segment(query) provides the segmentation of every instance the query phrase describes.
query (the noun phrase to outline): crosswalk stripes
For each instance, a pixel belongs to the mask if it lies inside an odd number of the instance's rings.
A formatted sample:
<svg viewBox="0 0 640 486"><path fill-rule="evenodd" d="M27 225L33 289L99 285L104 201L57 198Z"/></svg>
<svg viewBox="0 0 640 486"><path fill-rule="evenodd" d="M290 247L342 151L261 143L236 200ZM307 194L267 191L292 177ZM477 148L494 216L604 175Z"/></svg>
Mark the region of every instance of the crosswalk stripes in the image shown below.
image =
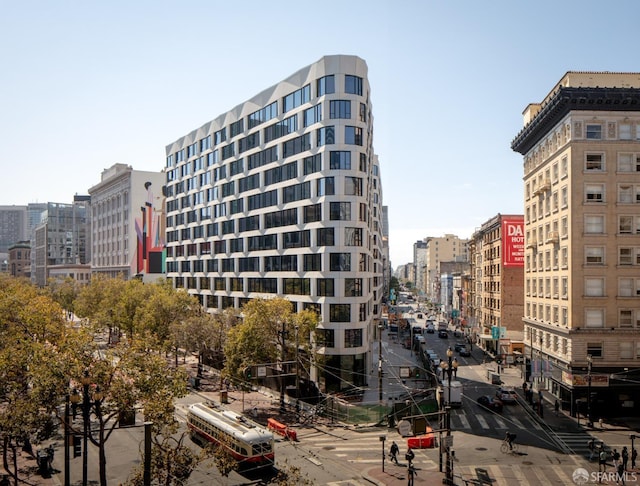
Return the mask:
<svg viewBox="0 0 640 486"><path fill-rule="evenodd" d="M454 474L462 478L462 480L470 480L476 477L476 467L484 469L488 472L489 476L492 480L492 486L511 486L515 485L524 486L545 486L553 484L559 484L566 485L575 484L572 478L573 473L578 466L574 464L560 465L532 465L511 464L507 465L494 465L458 466Z"/></svg>
<svg viewBox="0 0 640 486"><path fill-rule="evenodd" d="M588 445L589 442L593 437L586 432L576 432L572 433L566 432L557 432L553 435L558 438L561 446L565 446L567 452L584 456L589 456L590 452Z"/></svg>
<svg viewBox="0 0 640 486"><path fill-rule="evenodd" d="M504 412L502 415L496 414L474 414L462 409L457 409L451 413L451 422L453 430L469 430L478 429L489 430L496 429L505 430L514 429L529 430L527 431L536 430L540 431L544 429L537 421L527 417L517 417L508 412Z"/></svg>

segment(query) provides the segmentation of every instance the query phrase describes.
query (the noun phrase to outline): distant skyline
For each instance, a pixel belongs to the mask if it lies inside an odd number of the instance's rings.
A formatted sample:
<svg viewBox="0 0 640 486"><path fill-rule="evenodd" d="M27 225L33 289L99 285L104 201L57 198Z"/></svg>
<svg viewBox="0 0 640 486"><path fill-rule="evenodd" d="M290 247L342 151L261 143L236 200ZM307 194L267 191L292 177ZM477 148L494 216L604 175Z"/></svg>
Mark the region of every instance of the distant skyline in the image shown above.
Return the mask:
<svg viewBox="0 0 640 486"><path fill-rule="evenodd" d="M0 83L0 130L3 150L1 158L3 188L0 205L25 205L31 202L71 202L75 194L83 194L100 181L100 172L116 163L131 165L135 170L162 171L165 160L165 146L327 54L352 54L368 62L375 130L373 144L380 161L384 203L389 209L391 263L395 267L412 261L412 244L426 237L453 234L467 239L480 225L497 214L523 214L522 159L509 146L522 127L522 112L530 102L539 102L567 71L640 71L635 51L639 4L632 0L604 3L587 0L521 2L356 1L346 3L330 0L318 4L284 0L276 2L140 1L93 2L30 0L16 2L0 1L0 58L5 68Z"/></svg>

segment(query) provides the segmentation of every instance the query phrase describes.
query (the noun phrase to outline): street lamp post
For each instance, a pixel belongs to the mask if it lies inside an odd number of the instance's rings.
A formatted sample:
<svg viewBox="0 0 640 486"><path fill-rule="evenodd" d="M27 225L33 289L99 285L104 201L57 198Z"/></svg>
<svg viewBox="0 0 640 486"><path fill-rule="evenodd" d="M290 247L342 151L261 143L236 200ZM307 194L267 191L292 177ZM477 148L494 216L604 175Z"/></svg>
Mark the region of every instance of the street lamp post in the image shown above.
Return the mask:
<svg viewBox="0 0 640 486"><path fill-rule="evenodd" d="M89 386L91 382L88 370L85 370L81 382L83 386L83 401L82 405L83 419L83 468L82 470L83 486L87 486L87 476L88 454L87 450L88 446L89 422L90 416Z"/></svg>
<svg viewBox="0 0 640 486"><path fill-rule="evenodd" d="M445 484L449 485L453 484L453 470L451 458L451 436L450 417L451 399L452 375L455 369L457 375L457 360L453 360L453 352L451 348L448 348L447 353L447 362L440 362L444 373L446 370L448 378L447 387L447 404L445 408L446 443L446 461Z"/></svg>
<svg viewBox="0 0 640 486"><path fill-rule="evenodd" d="M280 412L282 413L286 412L285 403L285 383L283 375L284 373L284 364L286 357L286 339L288 335L288 331L286 331L286 325L285 321L281 321L282 329L278 331L278 335L280 336L281 340L282 349L281 350L281 359L282 363L281 366L279 379L280 383Z"/></svg>
<svg viewBox="0 0 640 486"><path fill-rule="evenodd" d="M85 370L80 381L83 387L82 406L83 430L83 446L82 457L83 455L82 482L83 486L87 486L88 458L88 441L90 433L90 415L92 404L96 410L99 415L99 408L103 395L97 387L93 397L94 402L92 403L89 390L90 389L91 379L88 370ZM80 402L80 397L78 391L74 390L70 398L71 403L76 407ZM66 481L66 472L65 479Z"/></svg>
<svg viewBox="0 0 640 486"><path fill-rule="evenodd" d="M453 351L450 347L447 351L447 359L446 363L443 361L439 364L442 369L443 379L445 371L447 374L447 404L445 408L445 426L447 430L447 443L445 450L447 457L447 462L445 476L445 484L453 484L453 465L451 461L451 387L452 389L451 380L454 370L457 375L458 361L453 358ZM442 471L442 445L440 448L440 471ZM443 400L441 396L441 410Z"/></svg>
<svg viewBox="0 0 640 486"><path fill-rule="evenodd" d="M383 382L382 359L382 336L383 326L379 324L378 329L379 333L378 334L378 359L379 357L378 364L378 378L379 398L380 404L382 404L383 398Z"/></svg>
<svg viewBox="0 0 640 486"><path fill-rule="evenodd" d="M587 376L588 384L587 410L587 423L588 427L593 427L593 422L591 412L591 389L592 379L591 375L592 367L592 355L588 354L587 356L588 372Z"/></svg>
<svg viewBox="0 0 640 486"><path fill-rule="evenodd" d="M385 445L386 435L381 435L380 434L379 439L382 445L382 472L385 472Z"/></svg>
<svg viewBox="0 0 640 486"><path fill-rule="evenodd" d="M300 403L299 399L300 391L299 368L299 350L298 337L299 327L297 324L295 327L295 369L296 377L295 375L296 397L296 412L300 412Z"/></svg>

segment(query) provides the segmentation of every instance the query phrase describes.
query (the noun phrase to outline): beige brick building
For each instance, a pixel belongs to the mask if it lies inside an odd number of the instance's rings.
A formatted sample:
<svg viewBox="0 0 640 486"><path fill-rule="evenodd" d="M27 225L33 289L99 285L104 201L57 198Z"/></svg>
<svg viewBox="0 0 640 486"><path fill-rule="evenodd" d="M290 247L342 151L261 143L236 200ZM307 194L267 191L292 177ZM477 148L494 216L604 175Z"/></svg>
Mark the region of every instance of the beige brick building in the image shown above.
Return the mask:
<svg viewBox="0 0 640 486"><path fill-rule="evenodd" d="M541 103L530 104L524 111L524 127L512 142L512 149L524 156L524 216L526 243L524 275L524 330L529 356L533 361L533 380L562 400L563 406L573 413L591 411L591 417L636 415L640 409L640 388L635 378L640 364L640 73L567 72Z"/></svg>

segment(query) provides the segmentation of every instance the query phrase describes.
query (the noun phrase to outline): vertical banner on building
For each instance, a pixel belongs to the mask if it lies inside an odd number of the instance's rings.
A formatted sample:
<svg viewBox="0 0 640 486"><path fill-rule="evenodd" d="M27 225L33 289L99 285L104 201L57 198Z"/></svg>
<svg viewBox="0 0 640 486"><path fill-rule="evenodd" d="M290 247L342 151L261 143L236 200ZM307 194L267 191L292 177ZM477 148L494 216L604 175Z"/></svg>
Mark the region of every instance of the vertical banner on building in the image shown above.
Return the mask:
<svg viewBox="0 0 640 486"><path fill-rule="evenodd" d="M513 216L502 218L502 230L503 266L510 267L524 266L525 243L524 228L524 221L522 217Z"/></svg>

